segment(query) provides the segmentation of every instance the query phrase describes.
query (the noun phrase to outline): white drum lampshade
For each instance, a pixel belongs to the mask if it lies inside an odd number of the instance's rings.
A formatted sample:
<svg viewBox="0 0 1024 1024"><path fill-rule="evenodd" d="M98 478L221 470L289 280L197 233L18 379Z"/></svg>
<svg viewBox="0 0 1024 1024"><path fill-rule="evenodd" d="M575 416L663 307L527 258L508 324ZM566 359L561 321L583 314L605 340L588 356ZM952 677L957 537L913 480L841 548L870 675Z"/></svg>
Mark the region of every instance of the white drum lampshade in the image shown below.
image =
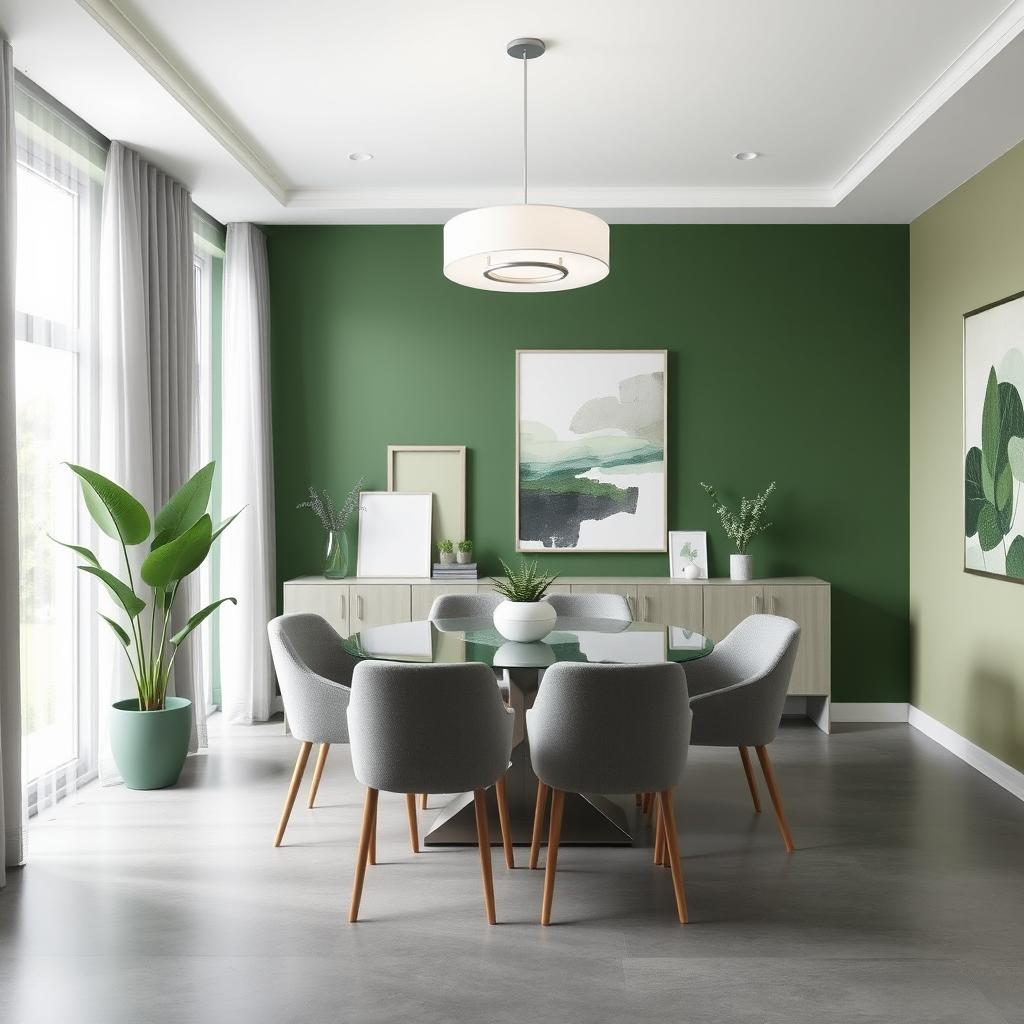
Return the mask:
<svg viewBox="0 0 1024 1024"><path fill-rule="evenodd" d="M568 290L596 283L609 274L609 227L603 220L587 212L567 207L525 204L475 209L458 215L447 222L444 228L444 275L459 285L494 291L537 292Z"/></svg>

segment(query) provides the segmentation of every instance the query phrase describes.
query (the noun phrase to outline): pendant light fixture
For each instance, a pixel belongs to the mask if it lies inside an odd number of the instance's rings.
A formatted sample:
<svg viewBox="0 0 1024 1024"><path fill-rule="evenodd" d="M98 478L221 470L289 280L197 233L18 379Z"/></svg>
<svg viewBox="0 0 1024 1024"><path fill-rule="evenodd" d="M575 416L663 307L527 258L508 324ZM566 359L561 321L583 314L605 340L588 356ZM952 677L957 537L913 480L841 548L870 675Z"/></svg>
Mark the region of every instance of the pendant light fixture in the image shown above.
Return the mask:
<svg viewBox="0 0 1024 1024"><path fill-rule="evenodd" d="M545 53L544 41L534 38L519 38L507 44L507 54L523 64L523 204L482 208L459 214L444 224L444 275L457 284L487 290L513 292L541 292L574 289L598 282L609 273L609 226L593 214L567 207L531 204L528 200L527 70L529 61Z"/></svg>

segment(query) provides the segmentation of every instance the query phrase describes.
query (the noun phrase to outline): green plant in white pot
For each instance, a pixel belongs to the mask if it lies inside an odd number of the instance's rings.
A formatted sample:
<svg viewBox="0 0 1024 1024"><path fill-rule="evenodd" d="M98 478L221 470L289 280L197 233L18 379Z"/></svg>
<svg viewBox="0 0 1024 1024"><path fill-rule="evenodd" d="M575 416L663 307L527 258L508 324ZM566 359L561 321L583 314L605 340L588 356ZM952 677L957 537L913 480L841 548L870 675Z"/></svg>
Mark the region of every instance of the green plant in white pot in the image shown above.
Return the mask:
<svg viewBox="0 0 1024 1024"><path fill-rule="evenodd" d="M554 607L543 599L546 591L558 577L542 573L536 560L528 561L524 559L518 569L511 568L504 560L499 560L506 575L504 579L492 579L495 590L505 598L494 611L493 620L495 627L502 636L511 641L522 643L538 641L551 632L555 625L557 616Z"/></svg>
<svg viewBox="0 0 1024 1024"><path fill-rule="evenodd" d="M119 543L123 555L125 580L101 566L96 555L87 547L56 541L77 553L85 562L77 568L99 579L123 614L121 622L100 613L122 647L136 685L138 697L114 702L111 712L110 731L111 748L120 774L130 789L156 789L176 783L187 754L192 718L191 700L166 695L175 657L186 638L224 602L237 603L234 597L221 598L194 613L180 630L169 636L172 609L182 580L204 563L212 544L238 513L215 527L207 511L216 463L210 462L181 487L151 521L146 508L126 490L95 471L68 463L79 479L86 508L101 531ZM128 549L149 542L149 550L140 567L141 582L149 589L148 600L139 595Z"/></svg>
<svg viewBox="0 0 1024 1024"><path fill-rule="evenodd" d="M766 531L773 524L762 521L768 500L777 487L773 480L763 493L753 498L742 497L739 512L734 512L722 502L714 486L701 481L701 486L711 499L714 512L718 515L725 534L736 545L736 552L730 556L730 578L734 580L748 580L752 578L752 560L747 548L753 539Z"/></svg>

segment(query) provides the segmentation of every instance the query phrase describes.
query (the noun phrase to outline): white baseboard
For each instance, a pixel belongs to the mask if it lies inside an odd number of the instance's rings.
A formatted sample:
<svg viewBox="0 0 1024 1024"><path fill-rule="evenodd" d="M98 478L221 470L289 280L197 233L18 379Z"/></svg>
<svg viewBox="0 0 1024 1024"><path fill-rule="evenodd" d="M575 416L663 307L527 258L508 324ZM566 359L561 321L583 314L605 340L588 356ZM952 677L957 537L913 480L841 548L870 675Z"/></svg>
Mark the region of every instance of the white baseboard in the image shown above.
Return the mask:
<svg viewBox="0 0 1024 1024"><path fill-rule="evenodd" d="M831 702L831 719L833 723L906 723L908 719L908 704L904 702Z"/></svg>
<svg viewBox="0 0 1024 1024"><path fill-rule="evenodd" d="M911 704L909 708L908 722L911 726L920 731L1019 799L1024 800L1024 774L996 757Z"/></svg>

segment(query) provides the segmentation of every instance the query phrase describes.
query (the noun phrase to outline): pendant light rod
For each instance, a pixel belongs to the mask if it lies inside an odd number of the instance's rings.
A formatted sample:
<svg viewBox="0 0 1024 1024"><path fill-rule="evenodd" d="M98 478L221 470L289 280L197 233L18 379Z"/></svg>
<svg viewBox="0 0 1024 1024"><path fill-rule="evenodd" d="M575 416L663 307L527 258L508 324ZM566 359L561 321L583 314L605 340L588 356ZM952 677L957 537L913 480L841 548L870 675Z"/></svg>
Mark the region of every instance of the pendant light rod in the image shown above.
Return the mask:
<svg viewBox="0 0 1024 1024"><path fill-rule="evenodd" d="M523 73L523 138L522 149L523 205L528 205L528 77L527 66L529 60L537 58L545 52L546 46L542 40L531 37L522 37L511 41L505 49L509 56L522 61Z"/></svg>

